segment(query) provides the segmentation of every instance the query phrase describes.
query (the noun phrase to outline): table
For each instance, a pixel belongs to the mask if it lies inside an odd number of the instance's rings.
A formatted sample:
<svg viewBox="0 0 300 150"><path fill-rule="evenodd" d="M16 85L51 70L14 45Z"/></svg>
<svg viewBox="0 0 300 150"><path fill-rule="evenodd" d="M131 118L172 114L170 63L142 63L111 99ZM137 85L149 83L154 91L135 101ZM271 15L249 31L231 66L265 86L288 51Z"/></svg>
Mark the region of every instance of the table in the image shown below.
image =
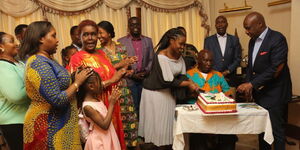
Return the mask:
<svg viewBox="0 0 300 150"><path fill-rule="evenodd" d="M270 144L274 141L271 124L268 111L261 107L253 103L237 103L237 114L211 115L206 115L199 109L192 111L190 111L183 108L188 105L180 105L176 107L176 114L174 122L173 135L174 133L173 148L175 150L183 150L185 145L183 133L199 133L222 134L259 134L265 132L264 136L264 140Z"/></svg>
<svg viewBox="0 0 300 150"><path fill-rule="evenodd" d="M300 103L300 96L293 96L293 97L292 101L289 102L288 111L288 123L286 129L286 136L290 137L299 141L297 142L300 143L300 122L300 121L298 121L300 110L299 111ZM296 144L296 143L288 141L288 144L291 145ZM300 150L300 144L299 145L299 150Z"/></svg>

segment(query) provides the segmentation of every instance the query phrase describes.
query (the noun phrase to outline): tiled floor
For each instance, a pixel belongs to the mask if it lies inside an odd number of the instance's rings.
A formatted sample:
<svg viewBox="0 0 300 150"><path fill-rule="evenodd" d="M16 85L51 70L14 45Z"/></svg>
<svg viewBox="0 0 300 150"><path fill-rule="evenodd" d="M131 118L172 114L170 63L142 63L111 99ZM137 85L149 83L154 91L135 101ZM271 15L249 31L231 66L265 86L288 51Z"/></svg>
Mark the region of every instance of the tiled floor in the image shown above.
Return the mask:
<svg viewBox="0 0 300 150"><path fill-rule="evenodd" d="M236 150L258 150L258 140L257 135L238 135L239 139L239 140L236 145ZM287 145L286 143L286 150L299 150L299 143L300 145L299 141L296 140L291 138L287 138L289 142L290 141L294 142L297 144L295 145Z"/></svg>

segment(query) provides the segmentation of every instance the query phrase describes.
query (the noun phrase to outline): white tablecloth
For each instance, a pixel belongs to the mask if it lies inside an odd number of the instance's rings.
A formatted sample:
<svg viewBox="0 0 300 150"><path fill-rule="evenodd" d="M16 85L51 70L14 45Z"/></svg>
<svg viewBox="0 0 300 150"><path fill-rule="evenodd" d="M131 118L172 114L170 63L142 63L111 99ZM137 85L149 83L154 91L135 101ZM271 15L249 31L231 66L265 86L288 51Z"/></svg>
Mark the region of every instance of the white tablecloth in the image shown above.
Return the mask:
<svg viewBox="0 0 300 150"><path fill-rule="evenodd" d="M200 109L192 111L188 111L182 107L187 105L176 106L176 113L174 125L174 133L173 150L183 150L185 145L183 133L201 133L224 134L259 134L265 131L264 140L270 144L274 141L271 124L268 111L261 107L252 103L238 103L237 108L238 112L236 114L218 115L208 115L204 114Z"/></svg>

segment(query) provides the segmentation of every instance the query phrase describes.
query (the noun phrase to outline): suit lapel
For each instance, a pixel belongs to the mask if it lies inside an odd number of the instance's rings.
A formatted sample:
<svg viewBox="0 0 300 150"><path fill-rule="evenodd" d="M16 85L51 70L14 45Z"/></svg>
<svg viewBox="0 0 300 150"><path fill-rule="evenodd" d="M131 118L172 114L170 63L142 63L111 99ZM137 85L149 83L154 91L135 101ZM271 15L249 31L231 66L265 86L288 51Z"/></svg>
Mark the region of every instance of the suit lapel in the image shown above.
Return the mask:
<svg viewBox="0 0 300 150"><path fill-rule="evenodd" d="M251 39L249 45L248 60L248 65L250 65L249 69L252 69L252 58L253 60L252 55L253 51L255 42L253 39Z"/></svg>
<svg viewBox="0 0 300 150"><path fill-rule="evenodd" d="M129 47L127 49L128 56L136 56L134 47L133 46L131 38L129 38L129 37L125 39L127 40ZM134 70L137 68L136 62L135 64L131 65Z"/></svg>
<svg viewBox="0 0 300 150"><path fill-rule="evenodd" d="M146 52L143 50L146 49L147 45L147 42L145 38L143 37L141 37L142 45L142 49L141 49L143 57L147 57L145 56Z"/></svg>
<svg viewBox="0 0 300 150"><path fill-rule="evenodd" d="M257 53L256 58L254 62L253 67L257 64L255 63L259 61L256 61L260 59L260 55L261 51L265 51L267 49L265 49L267 45L266 42L267 44L269 40L268 35L269 37L271 31L269 28L268 31L259 49Z"/></svg>
<svg viewBox="0 0 300 150"><path fill-rule="evenodd" d="M217 34L215 34L214 38L215 44L214 44L216 47L217 53L222 57L223 57L220 46L217 36Z"/></svg>
<svg viewBox="0 0 300 150"><path fill-rule="evenodd" d="M229 51L228 53L230 46L230 40L231 40L229 35L227 33L226 43L224 55L224 58L228 55Z"/></svg>
<svg viewBox="0 0 300 150"><path fill-rule="evenodd" d="M127 49L127 51L130 57L131 56L135 56L135 52L132 42L131 38L127 37L129 38L126 38L127 42L129 46Z"/></svg>

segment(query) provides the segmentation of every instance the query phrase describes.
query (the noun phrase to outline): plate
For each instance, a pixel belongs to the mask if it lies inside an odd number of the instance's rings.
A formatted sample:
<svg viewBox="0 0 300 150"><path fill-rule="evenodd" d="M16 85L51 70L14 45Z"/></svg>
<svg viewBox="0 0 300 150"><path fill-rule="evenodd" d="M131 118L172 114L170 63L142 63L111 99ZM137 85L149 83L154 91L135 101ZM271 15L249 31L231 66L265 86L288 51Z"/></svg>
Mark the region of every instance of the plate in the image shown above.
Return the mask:
<svg viewBox="0 0 300 150"><path fill-rule="evenodd" d="M193 111L200 110L198 109L200 108L195 105L185 105L181 107L183 108L181 109L188 111Z"/></svg>

